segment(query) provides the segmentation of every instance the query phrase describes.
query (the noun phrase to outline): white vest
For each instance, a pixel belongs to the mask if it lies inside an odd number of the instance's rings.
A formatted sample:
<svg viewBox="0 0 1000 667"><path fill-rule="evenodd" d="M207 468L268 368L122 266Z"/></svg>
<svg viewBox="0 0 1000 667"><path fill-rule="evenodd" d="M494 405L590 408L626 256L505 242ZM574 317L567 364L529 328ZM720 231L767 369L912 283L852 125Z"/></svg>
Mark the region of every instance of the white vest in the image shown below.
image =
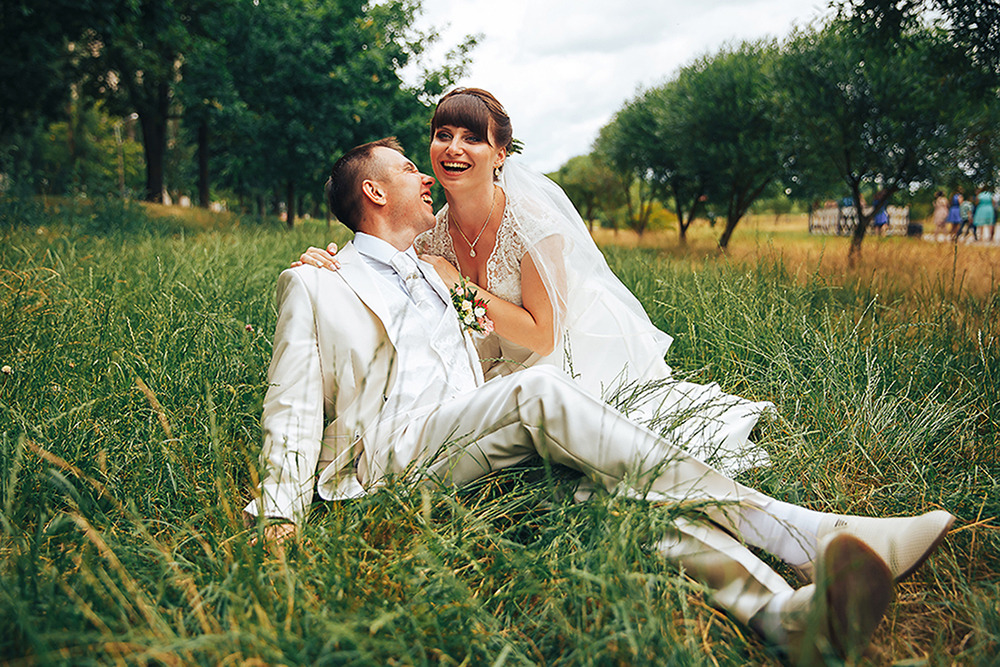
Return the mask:
<svg viewBox="0 0 1000 667"><path fill-rule="evenodd" d="M396 468L386 460L375 460L374 452L394 452L403 431L417 419L426 415L442 403L476 388L477 383L456 313L450 304L444 304L441 295L427 283L424 295L437 301L419 305L397 286L386 280L380 284L391 318L389 336L395 343L396 378L391 390L384 394L384 403L375 430L367 433L379 445L367 450L360 467L361 477L379 473L371 468Z"/></svg>

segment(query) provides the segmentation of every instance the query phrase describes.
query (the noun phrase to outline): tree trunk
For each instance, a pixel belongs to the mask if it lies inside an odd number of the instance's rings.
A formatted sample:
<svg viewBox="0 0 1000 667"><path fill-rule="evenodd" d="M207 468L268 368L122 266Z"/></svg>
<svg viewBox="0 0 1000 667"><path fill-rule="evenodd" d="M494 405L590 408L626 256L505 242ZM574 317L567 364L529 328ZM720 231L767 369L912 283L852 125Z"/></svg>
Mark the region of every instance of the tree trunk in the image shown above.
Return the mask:
<svg viewBox="0 0 1000 667"><path fill-rule="evenodd" d="M289 229L294 229L295 213L295 189L293 181L289 180L286 185L286 224Z"/></svg>
<svg viewBox="0 0 1000 667"><path fill-rule="evenodd" d="M67 103L66 111L67 117L67 145L69 160L69 165L68 173L70 178L68 180L72 181L72 185L76 186L77 164L76 129L78 121L76 110L77 106L73 100ZM68 183L63 185L69 185Z"/></svg>
<svg viewBox="0 0 1000 667"><path fill-rule="evenodd" d="M680 199L675 192L673 196L678 223L679 239L679 243L682 247L687 245L687 238L686 236L687 230L693 217L693 209L689 211L687 224L684 220L684 208L681 204Z"/></svg>
<svg viewBox="0 0 1000 667"><path fill-rule="evenodd" d="M730 239L739 221L739 217L734 218L727 215L726 226L720 238L719 243L720 248L724 251L727 250Z"/></svg>
<svg viewBox="0 0 1000 667"><path fill-rule="evenodd" d="M688 243L687 233L694 220L693 210L688 213L688 217L686 223L684 220L679 214L678 219L679 243L681 247L686 247Z"/></svg>
<svg viewBox="0 0 1000 667"><path fill-rule="evenodd" d="M586 222L588 229L589 233L593 235L593 210L594 206L593 203L588 203L585 208Z"/></svg>
<svg viewBox="0 0 1000 667"><path fill-rule="evenodd" d="M209 171L209 131L207 118L203 118L199 126L197 138L198 144L198 167L199 173L198 177L199 205L203 208L209 208L210 202Z"/></svg>
<svg viewBox="0 0 1000 667"><path fill-rule="evenodd" d="M848 261L848 267L854 268L861 256L862 244L871 216L865 216L860 193L860 184L852 184L851 193L854 199L857 216L857 224L853 231L849 250Z"/></svg>
<svg viewBox="0 0 1000 667"><path fill-rule="evenodd" d="M146 201L158 203L163 203L164 171L164 165L167 141L167 120L169 108L169 87L167 83L162 83L157 86L153 102L146 108L139 110L146 163Z"/></svg>

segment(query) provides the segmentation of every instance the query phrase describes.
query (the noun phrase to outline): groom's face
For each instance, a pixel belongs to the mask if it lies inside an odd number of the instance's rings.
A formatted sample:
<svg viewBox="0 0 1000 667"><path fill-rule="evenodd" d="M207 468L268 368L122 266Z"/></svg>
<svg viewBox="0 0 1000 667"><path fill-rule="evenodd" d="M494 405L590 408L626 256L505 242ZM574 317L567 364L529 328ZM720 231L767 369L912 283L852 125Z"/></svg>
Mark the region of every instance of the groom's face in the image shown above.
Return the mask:
<svg viewBox="0 0 1000 667"><path fill-rule="evenodd" d="M412 225L420 232L434 227L435 221L431 188L435 182L433 177L421 173L413 163L398 151L384 147L376 148L381 171L380 184L384 190L389 210L394 221L401 225Z"/></svg>

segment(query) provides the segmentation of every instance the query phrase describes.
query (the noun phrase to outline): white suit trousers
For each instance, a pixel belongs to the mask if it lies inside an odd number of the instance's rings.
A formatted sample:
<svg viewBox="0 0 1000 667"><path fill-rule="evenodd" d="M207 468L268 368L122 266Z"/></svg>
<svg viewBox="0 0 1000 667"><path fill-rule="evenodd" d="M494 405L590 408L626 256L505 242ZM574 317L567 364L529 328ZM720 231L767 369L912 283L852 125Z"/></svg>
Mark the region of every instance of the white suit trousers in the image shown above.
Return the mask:
<svg viewBox="0 0 1000 667"><path fill-rule="evenodd" d="M543 365L489 381L467 395L450 400L408 426L393 442L386 458L387 473L419 472L447 484L463 485L493 470L508 467L537 454L550 461L576 469L611 490L626 485L630 494L658 501L693 502L719 526L681 521L673 534L655 547L666 556L676 560L712 590L715 601L744 623L776 592L791 590L788 583L718 525L733 531L739 524L737 514L740 503L762 509L770 498L734 481L583 391L567 375Z"/></svg>

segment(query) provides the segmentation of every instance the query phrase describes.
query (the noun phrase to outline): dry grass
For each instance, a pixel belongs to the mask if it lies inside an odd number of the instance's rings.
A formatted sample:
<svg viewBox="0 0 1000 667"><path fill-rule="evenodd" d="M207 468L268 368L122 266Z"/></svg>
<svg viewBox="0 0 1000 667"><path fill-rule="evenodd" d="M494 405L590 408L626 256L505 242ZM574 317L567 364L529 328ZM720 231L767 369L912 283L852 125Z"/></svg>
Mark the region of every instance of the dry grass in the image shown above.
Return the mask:
<svg viewBox="0 0 1000 667"><path fill-rule="evenodd" d="M887 294L912 297L921 302L943 298L983 300L995 295L1000 284L1000 244L939 243L928 239L868 236L865 240L860 261L853 267L848 265L849 238L809 235L806 214L787 215L752 215L743 221L734 233L726 258L735 263L756 264L763 260L781 263L789 273L801 281L819 275L832 284L840 285L861 281L872 285ZM656 249L675 259L686 257L697 267L720 258L717 240L722 225L713 228L698 220L689 231L687 247L680 245L676 229L649 231L641 237L630 231L595 230L594 236L599 244Z"/></svg>

